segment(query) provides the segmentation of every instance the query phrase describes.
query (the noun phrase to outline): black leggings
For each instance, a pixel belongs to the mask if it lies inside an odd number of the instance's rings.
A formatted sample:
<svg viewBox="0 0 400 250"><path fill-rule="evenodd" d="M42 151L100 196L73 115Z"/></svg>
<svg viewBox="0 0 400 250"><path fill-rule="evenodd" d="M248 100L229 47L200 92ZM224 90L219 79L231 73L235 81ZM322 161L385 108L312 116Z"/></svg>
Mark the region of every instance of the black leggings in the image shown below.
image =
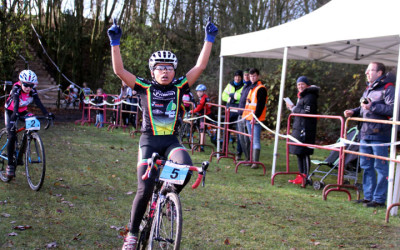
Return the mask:
<svg viewBox="0 0 400 250"><path fill-rule="evenodd" d="M13 113L13 111L6 109L5 112L5 123L7 130L8 133L7 138L8 140L7 149L8 165L16 167L16 163L15 160L13 156L15 151L16 138L17 138L16 132L16 128L15 123L10 122L10 119ZM20 116L24 116L28 113L25 111L20 113Z"/></svg>
<svg viewBox="0 0 400 250"><path fill-rule="evenodd" d="M310 155L304 154L297 155L298 163L299 172L307 175L309 174L310 164Z"/></svg>
<svg viewBox="0 0 400 250"><path fill-rule="evenodd" d="M147 159L151 157L154 152L156 152L161 156L165 157L177 163L183 164L192 165L192 161L189 154L182 146L174 135L158 136L147 135L143 134L140 138L139 147L138 163L137 170L138 188L132 206L129 231L134 234L138 234L140 224L143 217L152 194L155 183L155 179L154 175L145 181L142 180L142 176L145 172L147 168ZM175 190L179 193L189 181L191 177L191 173L189 173L183 185L175 185Z"/></svg>

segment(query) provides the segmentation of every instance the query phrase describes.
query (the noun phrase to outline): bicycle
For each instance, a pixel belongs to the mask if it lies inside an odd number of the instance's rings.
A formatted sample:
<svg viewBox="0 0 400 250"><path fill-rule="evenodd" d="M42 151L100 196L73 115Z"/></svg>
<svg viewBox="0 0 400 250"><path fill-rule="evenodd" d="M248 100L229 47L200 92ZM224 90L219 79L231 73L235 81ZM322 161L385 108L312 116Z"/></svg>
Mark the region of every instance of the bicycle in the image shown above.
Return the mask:
<svg viewBox="0 0 400 250"><path fill-rule="evenodd" d="M178 130L178 138L181 144L188 144L190 149L197 150L199 145L201 141L201 134L203 130L205 130L205 134L209 137L211 142L216 146L216 129L209 126L205 127L201 119L196 119L188 122L182 121L182 122ZM185 117L188 118L190 117Z"/></svg>
<svg viewBox="0 0 400 250"><path fill-rule="evenodd" d="M25 125L16 131L17 134L15 152L13 156L17 166L25 164L25 170L28 183L31 189L38 192L42 186L44 181L46 168L45 153L43 143L38 133L40 129L40 123L39 119L47 119L47 123L44 128L46 130L49 128L52 121L52 118L40 116L25 116L19 118L25 119ZM0 179L4 182L9 182L13 179L6 176L6 169L8 161L8 155L6 151L8 142L7 134L8 136L7 128L0 129ZM18 119L15 124L17 129ZM25 155L25 163L24 161L24 157Z"/></svg>
<svg viewBox="0 0 400 250"><path fill-rule="evenodd" d="M200 128L198 120L187 121L181 121L181 124L178 129L178 138L181 144L188 144L190 149L192 148L194 144L199 144L200 142L200 138L199 134L200 132ZM185 118L190 118L190 116L186 114L185 113Z"/></svg>
<svg viewBox="0 0 400 250"><path fill-rule="evenodd" d="M198 178L192 186L193 189L197 188L200 184L205 185L205 177L209 162L203 162L201 167L192 166L177 164L169 160L161 160L157 153L153 153L152 158L148 158L148 168L142 177L143 181L150 177L150 174L154 174L152 169L157 170L156 184L146 212L140 225L137 249L179 249L181 240L182 230L182 209L179 195L174 191L173 184L183 184L184 181L189 171L198 171Z"/></svg>

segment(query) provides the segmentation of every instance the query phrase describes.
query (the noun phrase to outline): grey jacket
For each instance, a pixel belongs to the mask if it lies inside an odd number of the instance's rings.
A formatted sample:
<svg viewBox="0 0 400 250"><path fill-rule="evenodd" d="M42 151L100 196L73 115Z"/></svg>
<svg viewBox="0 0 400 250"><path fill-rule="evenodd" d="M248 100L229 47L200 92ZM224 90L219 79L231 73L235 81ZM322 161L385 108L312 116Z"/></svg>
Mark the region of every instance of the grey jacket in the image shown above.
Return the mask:
<svg viewBox="0 0 400 250"><path fill-rule="evenodd" d="M351 110L354 112L353 116L355 117L359 116L367 119L371 119L388 120L392 117L393 113L395 94L395 87L393 83L393 77L388 74L377 79L371 86L367 86L366 90L364 92L362 97L371 99L372 104L369 111L358 107ZM373 123L363 122L360 133L361 139L368 140L373 140L378 141L389 142L391 138L391 131L392 125L387 124Z"/></svg>

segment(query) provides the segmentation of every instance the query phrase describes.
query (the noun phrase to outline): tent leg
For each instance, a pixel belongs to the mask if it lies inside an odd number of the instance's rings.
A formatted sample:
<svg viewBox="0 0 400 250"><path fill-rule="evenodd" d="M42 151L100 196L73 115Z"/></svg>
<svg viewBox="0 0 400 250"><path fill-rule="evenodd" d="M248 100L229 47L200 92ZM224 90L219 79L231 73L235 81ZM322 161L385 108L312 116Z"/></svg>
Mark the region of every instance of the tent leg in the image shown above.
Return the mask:
<svg viewBox="0 0 400 250"><path fill-rule="evenodd" d="M281 119L282 107L284 95L285 83L286 78L287 60L288 47L285 47L284 50L283 61L281 77L281 81L279 98L278 105L278 112L276 122L276 129L274 145L273 158L272 168L271 179L274 175L276 170L276 165L278 154L278 149L279 135Z"/></svg>
<svg viewBox="0 0 400 250"><path fill-rule="evenodd" d="M218 105L221 105L222 105L222 95L223 77L223 56L220 56L220 65L219 88L219 92ZM219 128L221 125L221 107L219 106L218 109L218 121L217 140L217 152L220 152L220 143L219 143L221 136L221 132ZM216 156L219 157L219 155Z"/></svg>
<svg viewBox="0 0 400 250"><path fill-rule="evenodd" d="M387 200L387 208L389 208L393 202L393 190L395 170L395 162L390 162L389 167L388 185ZM393 121L398 121L399 119L399 104L400 86L400 82L399 77L396 78L395 91L395 98L393 116ZM397 138L397 126L392 126L391 142L393 143L396 142ZM390 158L395 159L396 157L396 145L391 145L390 150ZM400 69L398 66L397 68L397 75L398 77L400 73ZM399 51L398 62L400 62L400 45L399 47Z"/></svg>

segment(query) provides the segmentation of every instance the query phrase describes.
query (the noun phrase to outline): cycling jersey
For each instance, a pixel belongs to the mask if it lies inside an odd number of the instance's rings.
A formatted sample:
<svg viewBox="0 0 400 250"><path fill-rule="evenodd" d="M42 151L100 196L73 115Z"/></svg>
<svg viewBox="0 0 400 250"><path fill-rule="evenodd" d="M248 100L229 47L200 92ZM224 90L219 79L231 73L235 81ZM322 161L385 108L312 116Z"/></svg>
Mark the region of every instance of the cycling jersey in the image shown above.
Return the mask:
<svg viewBox="0 0 400 250"><path fill-rule="evenodd" d="M200 113L202 116L205 112L206 115L210 115L211 113L211 105L210 105L206 103L211 101L210 100L206 94L203 94L203 95L200 100L196 107L193 111L195 113Z"/></svg>
<svg viewBox="0 0 400 250"><path fill-rule="evenodd" d="M47 111L43 105L40 100L36 89L34 88L33 87L29 93L25 93L22 89L21 84L20 82L16 82L13 86L12 90L9 96L6 101L5 106L5 108L11 111L17 112L20 113L25 112L27 109L29 104L30 104L34 101L35 103L41 110L44 114L47 114Z"/></svg>
<svg viewBox="0 0 400 250"><path fill-rule="evenodd" d="M169 135L176 134L177 121L180 114L178 107L181 107L183 94L189 90L189 86L186 76L173 80L173 82L168 85L159 85L155 80L149 81L137 76L134 89L137 93L141 95L141 104L143 108L142 131L144 134L155 135Z"/></svg>

